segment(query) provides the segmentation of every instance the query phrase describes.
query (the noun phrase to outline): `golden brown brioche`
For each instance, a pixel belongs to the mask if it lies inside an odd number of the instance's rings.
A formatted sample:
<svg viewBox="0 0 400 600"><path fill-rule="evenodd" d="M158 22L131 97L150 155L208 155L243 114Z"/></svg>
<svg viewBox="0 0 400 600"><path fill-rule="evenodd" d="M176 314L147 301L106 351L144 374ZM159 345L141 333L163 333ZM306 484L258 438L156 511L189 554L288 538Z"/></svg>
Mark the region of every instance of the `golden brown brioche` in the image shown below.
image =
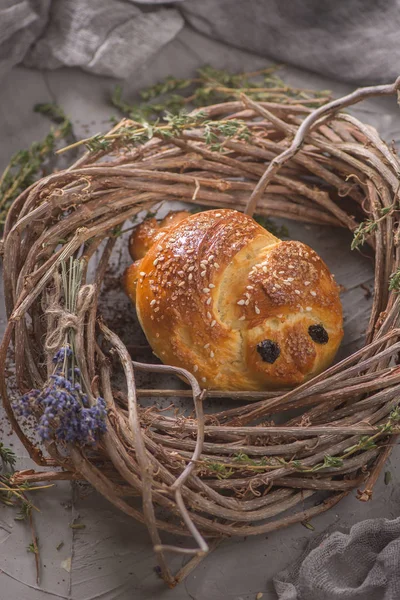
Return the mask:
<svg viewBox="0 0 400 600"><path fill-rule="evenodd" d="M185 368L195 375L203 387L224 390L261 390L294 386L319 373L331 363L342 339L342 312L338 287L324 262L312 249L300 242L279 240L248 216L233 210L223 209L207 211L188 216L184 213L164 222L164 226L145 222L134 231L130 247L134 258L140 258L132 248L141 239L142 248L148 248L142 259L127 269L123 280L128 295L136 305L138 317L145 334L156 355L165 363ZM151 245L149 233L156 240Z"/></svg>

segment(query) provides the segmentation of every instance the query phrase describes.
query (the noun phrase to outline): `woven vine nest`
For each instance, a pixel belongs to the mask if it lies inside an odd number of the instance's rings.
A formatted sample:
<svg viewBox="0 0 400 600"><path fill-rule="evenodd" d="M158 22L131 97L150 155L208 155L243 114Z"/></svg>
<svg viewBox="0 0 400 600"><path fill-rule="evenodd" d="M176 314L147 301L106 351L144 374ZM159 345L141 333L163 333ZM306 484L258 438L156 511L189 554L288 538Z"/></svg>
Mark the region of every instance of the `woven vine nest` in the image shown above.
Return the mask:
<svg viewBox="0 0 400 600"><path fill-rule="evenodd" d="M171 585L182 579L221 538L266 533L297 522L304 522L330 508L356 487L362 500L368 499L397 434L400 370L396 365L400 348L398 270L400 265L398 200L400 165L397 155L381 140L375 130L339 110L371 95L396 94L400 81L391 85L364 89L312 111L302 105L258 103L246 98L209 107L151 131L125 119L108 134L85 141L88 151L68 169L44 177L20 195L9 212L3 242L4 285L9 322L1 348L0 390L9 419L33 460L53 470L15 474L15 482L73 478L87 481L119 509L147 525L164 579ZM113 249L121 233L141 211L151 211L167 200L178 200L206 207L227 207L309 223L348 228L355 234L355 243L366 242L375 256L375 286L372 310L363 348L305 384L284 392L215 392L202 390L192 375L164 365L140 362L140 355L131 354L110 323L99 317L98 302L107 302L106 280ZM73 330L75 359L90 389L89 397L103 396L107 405L106 431L93 447L65 443L54 437L40 446L14 412L5 359L11 350L19 393L44 386L53 369L52 356L68 332ZM156 402L149 405L143 399L156 394L135 384L141 371L185 376L190 387L180 393L188 410L164 412ZM63 262L78 255L84 264L75 311L65 305L59 273ZM168 550L194 555L176 577L169 571L166 558ZM235 399L236 404L215 414L203 410L205 398ZM187 537L187 548L162 545L163 531ZM157 396L168 395L168 391L158 388ZM279 426L270 420L279 413Z"/></svg>

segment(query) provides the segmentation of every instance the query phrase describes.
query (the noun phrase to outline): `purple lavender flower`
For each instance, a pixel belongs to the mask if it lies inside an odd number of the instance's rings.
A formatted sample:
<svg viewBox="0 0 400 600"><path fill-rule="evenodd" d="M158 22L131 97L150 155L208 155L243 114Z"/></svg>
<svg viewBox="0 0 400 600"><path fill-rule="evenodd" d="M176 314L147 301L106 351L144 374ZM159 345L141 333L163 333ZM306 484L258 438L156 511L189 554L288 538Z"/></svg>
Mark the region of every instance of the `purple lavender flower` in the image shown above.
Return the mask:
<svg viewBox="0 0 400 600"><path fill-rule="evenodd" d="M56 439L71 443L77 443L83 445L93 445L106 430L106 406L103 398L98 397L95 404L90 408L87 395L83 391L80 383L73 383L65 377L59 366L42 390L32 390L13 404L14 410L18 415L26 417L32 415L38 408L42 413L39 419L37 431L42 440L50 440L54 435ZM70 348L61 348L54 357L54 362L59 365L64 359L65 353L69 356ZM75 375L80 375L79 369L75 369ZM71 375L71 369L67 372Z"/></svg>

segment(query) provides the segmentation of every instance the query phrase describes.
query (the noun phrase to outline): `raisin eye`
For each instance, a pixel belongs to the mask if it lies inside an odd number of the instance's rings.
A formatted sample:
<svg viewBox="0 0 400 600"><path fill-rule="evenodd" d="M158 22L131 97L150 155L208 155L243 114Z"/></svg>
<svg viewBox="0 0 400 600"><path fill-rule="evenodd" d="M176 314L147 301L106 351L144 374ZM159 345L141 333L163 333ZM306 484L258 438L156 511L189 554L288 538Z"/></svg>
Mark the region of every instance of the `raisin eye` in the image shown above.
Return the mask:
<svg viewBox="0 0 400 600"><path fill-rule="evenodd" d="M329 341L329 337L327 332L323 326L324 325L318 324L320 325L311 325L308 329L309 334L313 341L314 341L319 344L325 344Z"/></svg>
<svg viewBox="0 0 400 600"><path fill-rule="evenodd" d="M280 355L280 348L277 342L272 341L267 339L268 340L264 340L257 345L257 350L261 357L263 361L273 364Z"/></svg>

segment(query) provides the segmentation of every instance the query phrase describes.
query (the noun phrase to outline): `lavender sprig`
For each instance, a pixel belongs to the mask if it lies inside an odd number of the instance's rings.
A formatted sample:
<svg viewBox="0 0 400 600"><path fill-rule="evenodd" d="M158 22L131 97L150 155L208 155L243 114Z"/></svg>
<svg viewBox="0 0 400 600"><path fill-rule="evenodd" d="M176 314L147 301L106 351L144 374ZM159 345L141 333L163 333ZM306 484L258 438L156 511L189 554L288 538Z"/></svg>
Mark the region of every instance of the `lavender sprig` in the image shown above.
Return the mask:
<svg viewBox="0 0 400 600"><path fill-rule="evenodd" d="M97 442L101 434L106 431L106 406L103 398L98 397L93 406L89 406L88 397L79 382L73 383L70 379L72 374L70 368L67 378L62 370L62 366L66 356L72 356L72 351L68 346L58 351L53 360L57 366L55 370L42 390L33 389L13 404L16 415L27 417L33 414L38 410L42 413L38 421L37 431L43 442L55 438L60 441L85 445L92 445ZM74 374L78 379L80 376L80 370L75 367Z"/></svg>

